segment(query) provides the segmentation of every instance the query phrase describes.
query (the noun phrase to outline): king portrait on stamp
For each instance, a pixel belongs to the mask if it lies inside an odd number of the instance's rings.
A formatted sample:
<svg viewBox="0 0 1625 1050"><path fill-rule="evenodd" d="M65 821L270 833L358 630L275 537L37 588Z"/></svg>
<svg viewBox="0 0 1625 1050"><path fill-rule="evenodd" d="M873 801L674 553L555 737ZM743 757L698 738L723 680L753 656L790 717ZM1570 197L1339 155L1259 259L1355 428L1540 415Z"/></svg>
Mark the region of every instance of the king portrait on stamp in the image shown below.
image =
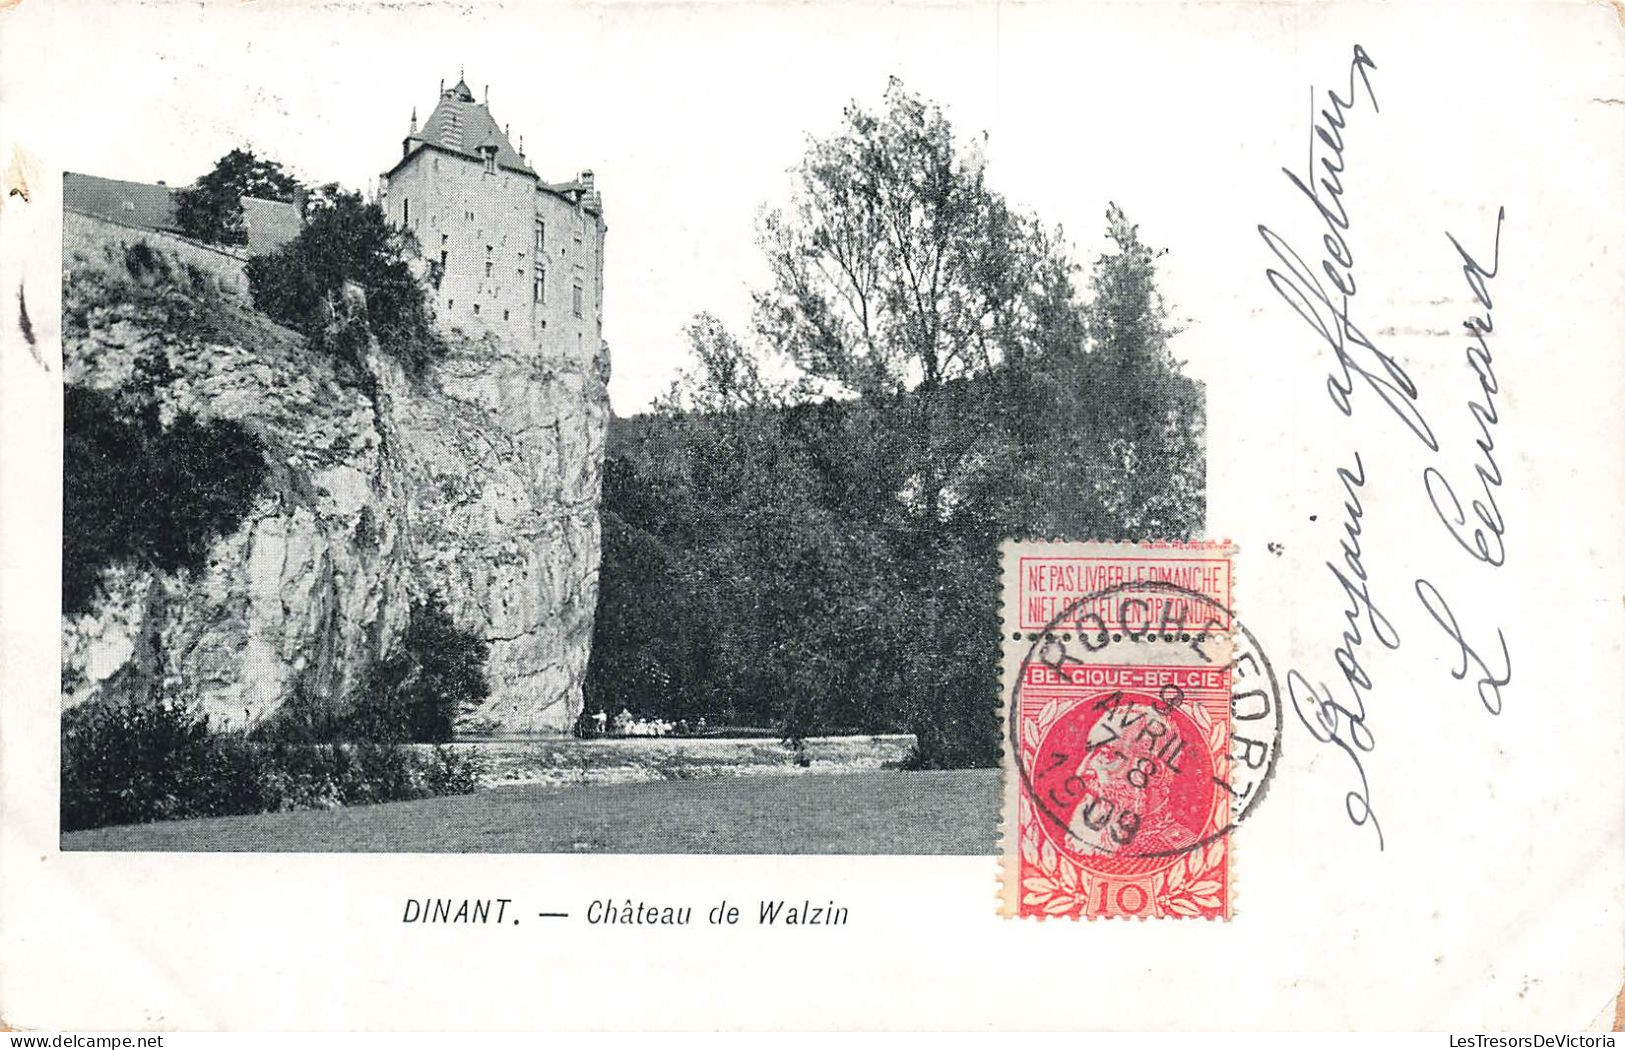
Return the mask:
<svg viewBox="0 0 1625 1050"><path fill-rule="evenodd" d="M1231 610L1234 548L1228 544L1196 542L1132 543L1024 542L1004 545L1004 670L1006 714L1000 912L1015 916L1229 918L1233 907L1230 833L1262 791L1262 784L1237 785L1233 699L1239 668L1268 666L1235 641L1239 627ZM1271 701L1246 720L1279 716L1279 705ZM1244 746L1239 766L1247 781L1252 751Z"/></svg>

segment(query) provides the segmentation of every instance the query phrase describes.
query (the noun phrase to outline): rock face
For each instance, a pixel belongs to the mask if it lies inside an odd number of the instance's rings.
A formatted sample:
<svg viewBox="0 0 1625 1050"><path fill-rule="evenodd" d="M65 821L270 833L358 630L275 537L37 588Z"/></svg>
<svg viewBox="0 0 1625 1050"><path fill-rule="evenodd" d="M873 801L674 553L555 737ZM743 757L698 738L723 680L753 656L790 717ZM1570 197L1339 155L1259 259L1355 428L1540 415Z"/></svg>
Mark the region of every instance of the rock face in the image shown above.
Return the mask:
<svg viewBox="0 0 1625 1050"><path fill-rule="evenodd" d="M263 441L270 473L242 526L213 543L203 571L171 574L121 567L104 576L105 596L92 611L64 620L63 703L141 692L157 678L169 692L197 697L219 726L259 721L297 695L339 704L372 663L394 652L414 601L437 596L459 626L489 640L489 700L459 723L465 735L557 733L568 729L579 712L597 590L600 481L608 413L605 361L547 360L494 339L453 336L451 354L415 383L374 343L361 361L368 381L341 378L330 360L246 306L240 260L202 256L187 242L70 214L64 226L64 381L109 391L128 385L137 359L161 357L172 377L159 392L164 411L238 420ZM143 288L127 266L127 246L139 239L169 264Z"/></svg>
<svg viewBox="0 0 1625 1050"><path fill-rule="evenodd" d="M442 596L459 627L472 628L489 641L490 700L463 727L468 733L540 733L567 730L579 713L597 595L601 477L608 411L603 381L589 361L584 368L562 360L546 361L506 348L489 335L480 341L453 338L451 355L435 368L436 396L414 396L392 382L387 403L412 508L412 542L419 571Z"/></svg>

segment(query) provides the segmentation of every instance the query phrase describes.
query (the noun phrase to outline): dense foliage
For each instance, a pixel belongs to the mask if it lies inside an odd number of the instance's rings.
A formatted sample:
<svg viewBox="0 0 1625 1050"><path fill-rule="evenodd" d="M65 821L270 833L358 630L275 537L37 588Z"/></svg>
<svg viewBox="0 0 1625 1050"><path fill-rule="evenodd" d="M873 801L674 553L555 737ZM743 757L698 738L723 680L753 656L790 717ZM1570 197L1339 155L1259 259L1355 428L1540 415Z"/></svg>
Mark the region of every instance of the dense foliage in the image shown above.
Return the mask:
<svg viewBox="0 0 1625 1050"><path fill-rule="evenodd" d="M959 147L943 114L893 83L880 114L852 106L838 135L811 143L789 208L766 214L761 235L774 283L758 295L754 339L740 339L704 315L688 331L699 365L651 416L617 421L605 474L600 600L587 687L588 708L776 726L791 741L819 731L900 729L916 733L918 766L990 765L998 759L998 545L1008 537L1177 538L1195 534L1204 519L1203 395L1167 352L1172 330L1155 284L1156 254L1115 207L1106 216L1113 247L1092 266L1088 302L1080 302L1059 237L1010 207L986 185L977 151Z"/></svg>
<svg viewBox="0 0 1625 1050"><path fill-rule="evenodd" d="M431 750L381 744L319 745L256 741L241 733L212 731L208 718L191 703L157 695L135 702L86 704L64 713L62 724L61 824L64 831L118 824L372 803L472 792L480 772L476 759L439 746Z"/></svg>
<svg viewBox="0 0 1625 1050"><path fill-rule="evenodd" d="M204 420L177 410L167 426L162 423L154 385L163 382L164 361L156 357L138 362L136 385L118 396L71 384L64 389L63 608L68 616L87 610L97 596L103 572L114 564L144 565L166 573L200 568L212 540L235 529L247 514L266 471L262 445L252 432L233 420Z"/></svg>
<svg viewBox="0 0 1625 1050"><path fill-rule="evenodd" d="M248 731L215 731L196 704L153 689L148 697L87 703L64 713L62 724L62 817L64 830L158 820L339 806L472 792L481 771L477 758L437 746L450 740L456 715L488 693L485 672L487 645L479 636L457 630L443 608L431 601L415 606L397 652L374 667L351 697L340 703L303 694Z"/></svg>
<svg viewBox="0 0 1625 1050"><path fill-rule="evenodd" d="M364 202L360 195L329 186L321 203L312 205L300 234L275 252L251 259L246 266L255 307L330 351L346 363L357 361L370 329L384 351L399 358L410 374L419 375L430 362L446 352L443 342L433 329L431 311L424 289L405 262L411 235L390 225L378 205ZM365 299L364 309L346 296L347 283L360 289Z"/></svg>
<svg viewBox="0 0 1625 1050"><path fill-rule="evenodd" d="M436 602L415 606L397 653L375 666L345 703L301 694L250 731L216 731L198 706L153 688L151 696L79 705L62 716L62 831L114 824L353 805L473 792L482 770L476 757L444 748L458 713L486 695L486 641L458 629ZM432 748L413 748L418 743L438 744Z"/></svg>
<svg viewBox="0 0 1625 1050"><path fill-rule="evenodd" d="M274 161L257 157L250 149L234 149L219 160L213 169L190 186L174 193L177 224L186 235L207 243L244 244L247 239L241 199L246 196L267 200L294 201L300 182Z"/></svg>
<svg viewBox="0 0 1625 1050"><path fill-rule="evenodd" d="M298 695L255 730L255 738L296 743L368 742L381 744L446 742L451 740L457 719L490 694L485 668L490 644L477 634L458 629L441 604L432 598L414 606L396 652L373 665L345 703Z"/></svg>

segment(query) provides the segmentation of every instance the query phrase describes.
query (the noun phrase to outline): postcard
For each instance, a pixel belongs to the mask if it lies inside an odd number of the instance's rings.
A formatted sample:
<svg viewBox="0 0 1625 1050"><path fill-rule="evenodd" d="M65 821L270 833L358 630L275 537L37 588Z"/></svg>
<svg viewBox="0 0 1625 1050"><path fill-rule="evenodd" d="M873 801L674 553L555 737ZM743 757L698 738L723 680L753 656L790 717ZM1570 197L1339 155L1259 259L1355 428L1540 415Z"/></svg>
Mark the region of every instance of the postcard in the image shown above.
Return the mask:
<svg viewBox="0 0 1625 1050"><path fill-rule="evenodd" d="M19 1031L697 1029L1421 1030L1599 1032L1625 1025L1625 717L1616 698L1625 629L1625 17L1610 3L694 3L20 2L0 11L0 1022Z"/></svg>

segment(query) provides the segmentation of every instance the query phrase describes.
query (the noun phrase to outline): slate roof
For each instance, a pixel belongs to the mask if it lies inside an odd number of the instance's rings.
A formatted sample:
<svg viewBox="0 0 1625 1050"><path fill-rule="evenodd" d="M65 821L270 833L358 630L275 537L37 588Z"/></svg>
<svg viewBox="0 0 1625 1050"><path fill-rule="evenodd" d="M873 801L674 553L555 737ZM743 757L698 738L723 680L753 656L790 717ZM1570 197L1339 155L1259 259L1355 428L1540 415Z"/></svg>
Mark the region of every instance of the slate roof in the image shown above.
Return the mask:
<svg viewBox="0 0 1625 1050"><path fill-rule="evenodd" d="M402 163L423 146L430 146L474 159L481 159L477 149L483 144L494 144L497 148L497 164L502 168L534 176L535 172L512 145L485 105L475 102L473 94L461 79L454 87L443 93L436 107L420 129L407 137Z"/></svg>
<svg viewBox="0 0 1625 1050"><path fill-rule="evenodd" d="M243 197L241 201L247 237L248 255L255 256L271 252L297 237L303 225L300 209L295 203Z"/></svg>
<svg viewBox="0 0 1625 1050"><path fill-rule="evenodd" d="M539 182L540 187L572 203L580 202L583 208L589 212L601 215L603 210L602 197L592 184L578 179L560 183Z"/></svg>
<svg viewBox="0 0 1625 1050"><path fill-rule="evenodd" d="M63 205L65 210L140 228L175 233L181 232L177 221L173 187L111 179L66 171L63 183ZM243 197L242 203L248 241L248 255L258 255L270 252L296 237L303 226L300 208L294 203Z"/></svg>
<svg viewBox="0 0 1625 1050"><path fill-rule="evenodd" d="M142 228L167 231L177 231L173 190L166 186L110 179L65 171L63 178L63 209Z"/></svg>

